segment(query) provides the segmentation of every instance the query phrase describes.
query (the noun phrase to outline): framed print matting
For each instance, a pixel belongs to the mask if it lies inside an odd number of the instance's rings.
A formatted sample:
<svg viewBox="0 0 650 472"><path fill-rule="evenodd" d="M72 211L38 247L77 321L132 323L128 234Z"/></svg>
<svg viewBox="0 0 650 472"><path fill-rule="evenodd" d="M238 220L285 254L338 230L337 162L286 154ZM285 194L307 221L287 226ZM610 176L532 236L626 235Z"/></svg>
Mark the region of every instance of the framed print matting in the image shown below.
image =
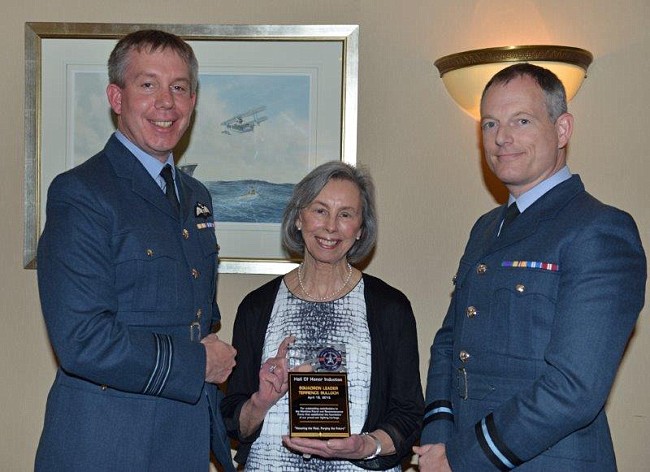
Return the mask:
<svg viewBox="0 0 650 472"><path fill-rule="evenodd" d="M358 64L358 25L201 25L66 23L25 23L25 232L23 261L26 268L35 268L37 243L45 221L45 198L48 186L56 175L81 163L102 149L117 124L104 93L108 82L106 61L118 38L129 32L141 29L161 29L181 36L192 46L199 62L199 86L197 104L190 128L173 153L178 166L205 184L212 194L220 252L219 273L284 274L297 265L284 251L281 244L280 225L283 210L295 184L314 167L331 159L356 163Z"/></svg>

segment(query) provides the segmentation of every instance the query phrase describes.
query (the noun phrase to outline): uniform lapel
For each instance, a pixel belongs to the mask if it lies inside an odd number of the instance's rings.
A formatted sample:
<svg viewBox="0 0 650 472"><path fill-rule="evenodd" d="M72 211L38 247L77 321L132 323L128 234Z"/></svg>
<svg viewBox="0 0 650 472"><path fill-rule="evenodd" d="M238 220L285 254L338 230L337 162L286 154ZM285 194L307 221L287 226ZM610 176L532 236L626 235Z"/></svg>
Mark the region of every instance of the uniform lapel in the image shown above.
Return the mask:
<svg viewBox="0 0 650 472"><path fill-rule="evenodd" d="M579 176L575 174L573 177L559 184L550 190L536 201L522 213L517 218L508 228L508 231L501 236L496 238L490 246L490 253L520 242L537 232L540 226L545 225L553 224L552 221L556 216L579 192L584 191L584 187ZM503 216L505 209L501 208L500 213L498 211L499 219L496 223L498 224Z"/></svg>
<svg viewBox="0 0 650 472"><path fill-rule="evenodd" d="M540 223L541 212L535 210L533 205L524 212L519 215L516 220L509 225L507 231L494 239L490 247L493 251L497 251L513 244L515 244L530 236L536 232ZM501 217L504 213L500 210L498 222L496 222L497 226L501 223Z"/></svg>
<svg viewBox="0 0 650 472"><path fill-rule="evenodd" d="M191 186L187 183L186 179L188 178L183 172L176 168L177 183L179 191L180 198L181 220L185 221L194 216L194 207L196 200L194 192Z"/></svg>
<svg viewBox="0 0 650 472"><path fill-rule="evenodd" d="M132 191L144 199L153 206L176 220L175 213L157 183L151 177L144 167L130 151L120 143L116 137L112 136L109 140L105 148L105 152L117 176L131 181L131 187ZM177 170L177 176L180 171Z"/></svg>
<svg viewBox="0 0 650 472"><path fill-rule="evenodd" d="M501 237L497 236L500 224L505 212L505 206L497 207L482 217L473 228L472 233L461 262L456 278L457 284L462 285L465 277L470 269L496 252L507 248L521 242L535 233L540 226L552 224L558 213L574 198L585 189L578 174L573 177L552 189L523 212Z"/></svg>

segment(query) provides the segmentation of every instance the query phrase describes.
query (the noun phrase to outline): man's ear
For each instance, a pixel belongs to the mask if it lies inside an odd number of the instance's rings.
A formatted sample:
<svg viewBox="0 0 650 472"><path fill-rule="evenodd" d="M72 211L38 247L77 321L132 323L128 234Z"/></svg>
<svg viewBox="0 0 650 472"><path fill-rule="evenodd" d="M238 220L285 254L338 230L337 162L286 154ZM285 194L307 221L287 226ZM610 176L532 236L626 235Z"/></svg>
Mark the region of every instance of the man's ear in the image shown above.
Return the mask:
<svg viewBox="0 0 650 472"><path fill-rule="evenodd" d="M562 148L566 147L571 137L573 129L574 117L569 113L565 113L558 117L555 124L555 128L557 133L558 139L558 148Z"/></svg>
<svg viewBox="0 0 650 472"><path fill-rule="evenodd" d="M120 115L121 111L122 89L115 84L109 84L107 87L106 92L110 106L116 115Z"/></svg>

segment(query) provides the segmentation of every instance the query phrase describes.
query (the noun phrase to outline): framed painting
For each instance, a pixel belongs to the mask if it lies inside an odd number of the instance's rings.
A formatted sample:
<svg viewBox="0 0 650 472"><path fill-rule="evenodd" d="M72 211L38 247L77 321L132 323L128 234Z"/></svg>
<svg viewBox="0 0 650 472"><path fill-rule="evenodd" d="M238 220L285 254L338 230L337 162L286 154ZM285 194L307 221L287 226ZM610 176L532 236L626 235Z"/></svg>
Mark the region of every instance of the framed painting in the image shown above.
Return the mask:
<svg viewBox="0 0 650 472"><path fill-rule="evenodd" d="M47 188L56 175L81 163L99 151L115 128L115 120L105 95L108 82L106 63L110 52L119 38L131 31L148 28L161 29L181 36L192 46L199 62L199 86L197 104L190 129L174 151L177 166L204 183L213 196L216 231L220 247L219 273L284 274L297 265L282 248L280 226L283 210L295 184L314 167L331 159L356 163L358 64L358 25L195 25L72 23L25 23L25 212L24 267L35 268L37 242L44 225Z"/></svg>

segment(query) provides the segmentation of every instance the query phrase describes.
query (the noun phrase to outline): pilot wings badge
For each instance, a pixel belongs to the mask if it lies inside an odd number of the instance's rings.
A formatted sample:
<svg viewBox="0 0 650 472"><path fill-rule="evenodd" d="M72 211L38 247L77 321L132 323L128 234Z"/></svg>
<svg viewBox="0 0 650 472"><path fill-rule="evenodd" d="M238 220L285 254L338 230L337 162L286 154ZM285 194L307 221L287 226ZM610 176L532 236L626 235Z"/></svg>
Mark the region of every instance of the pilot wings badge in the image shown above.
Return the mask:
<svg viewBox="0 0 650 472"><path fill-rule="evenodd" d="M197 217L201 217L206 218L212 215L211 211L210 210L206 204L199 202L197 202L195 206L195 216Z"/></svg>

